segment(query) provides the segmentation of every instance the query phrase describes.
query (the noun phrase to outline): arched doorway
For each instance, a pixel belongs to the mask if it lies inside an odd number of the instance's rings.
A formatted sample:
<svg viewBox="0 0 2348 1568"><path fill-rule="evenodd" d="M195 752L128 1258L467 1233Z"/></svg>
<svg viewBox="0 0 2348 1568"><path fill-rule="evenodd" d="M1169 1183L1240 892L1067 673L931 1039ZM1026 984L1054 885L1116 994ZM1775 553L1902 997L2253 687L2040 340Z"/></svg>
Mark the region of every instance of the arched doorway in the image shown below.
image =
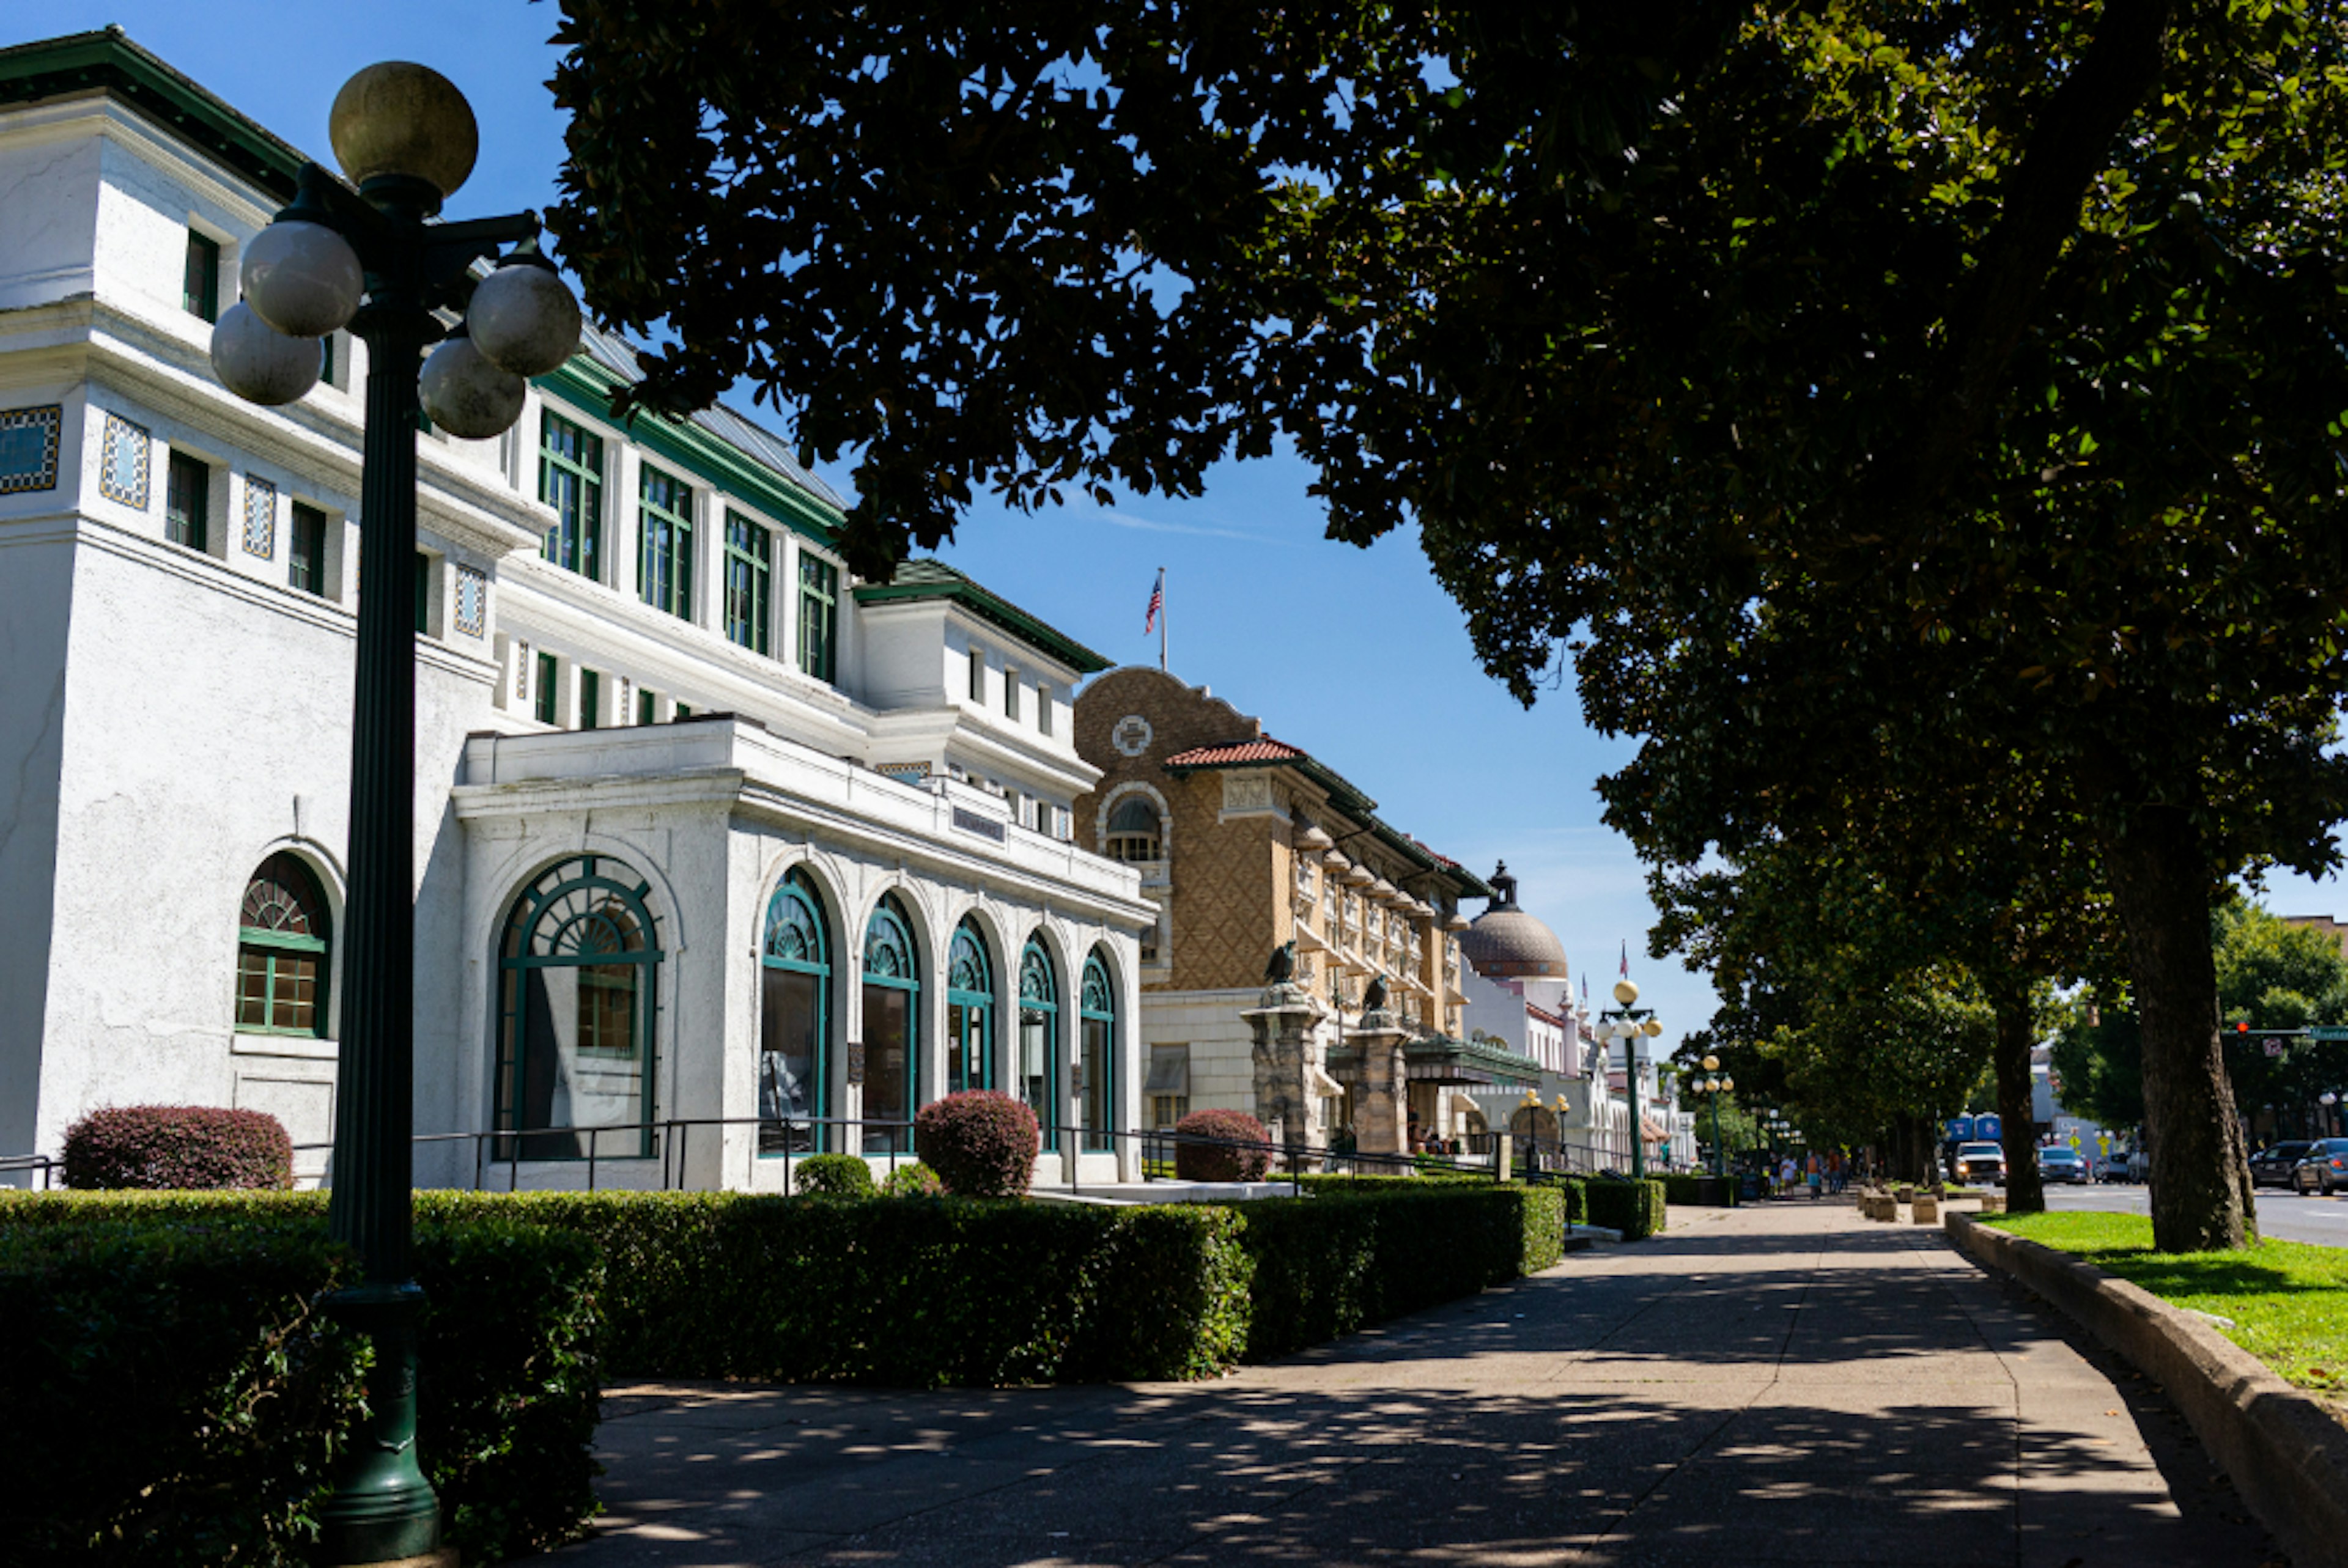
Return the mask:
<svg viewBox="0 0 2348 1568"><path fill-rule="evenodd" d="M864 1057L863 1118L868 1122L909 1122L919 1100L919 1044L920 977L911 920L894 895L884 896L869 920L863 943L861 1019ZM911 1147L909 1129L866 1127L862 1143L866 1153L881 1153Z"/></svg>
<svg viewBox="0 0 2348 1568"><path fill-rule="evenodd" d="M948 1092L994 1088L992 1030L994 1001L992 959L983 934L971 917L965 917L957 927L951 940L947 969L947 1037L946 1089Z"/></svg>
<svg viewBox="0 0 2348 1568"><path fill-rule="evenodd" d="M815 1152L829 1145L819 1120L829 1113L830 1070L828 1020L830 973L828 925L819 890L802 870L789 872L768 902L761 950L760 1052L758 1060L759 1151L762 1155Z"/></svg>
<svg viewBox="0 0 2348 1568"><path fill-rule="evenodd" d="M1117 1025L1115 992L1107 965L1097 952L1087 957L1083 969L1080 997L1079 1084L1083 1099L1084 1150L1114 1152L1117 1125L1116 1038Z"/></svg>
<svg viewBox="0 0 2348 1568"><path fill-rule="evenodd" d="M574 1128L635 1125L637 1133L598 1139L600 1155L649 1157L654 1102L653 1026L659 952L654 924L645 903L650 885L616 859L590 856L564 860L543 873L512 903L499 948L500 1027L493 1126L500 1132L499 1158L562 1159L585 1153Z"/></svg>
<svg viewBox="0 0 2348 1568"><path fill-rule="evenodd" d="M1049 956L1039 938L1031 937L1022 953L1019 983L1019 1093L1038 1119L1043 1151L1056 1152L1060 1146L1060 1122L1066 1112L1060 1091L1057 989L1056 973Z"/></svg>

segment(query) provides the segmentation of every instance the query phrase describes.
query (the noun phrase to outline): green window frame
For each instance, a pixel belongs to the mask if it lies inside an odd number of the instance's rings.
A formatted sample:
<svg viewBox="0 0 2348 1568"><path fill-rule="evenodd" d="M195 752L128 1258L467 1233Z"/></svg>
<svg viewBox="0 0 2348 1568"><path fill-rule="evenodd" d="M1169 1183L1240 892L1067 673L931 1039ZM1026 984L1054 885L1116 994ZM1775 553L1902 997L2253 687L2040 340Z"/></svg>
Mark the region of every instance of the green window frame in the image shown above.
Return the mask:
<svg viewBox="0 0 2348 1568"><path fill-rule="evenodd" d="M542 872L512 903L498 948L499 1019L492 1122L496 1159L565 1160L591 1153L575 1128L634 1124L635 1137L609 1133L596 1138L592 1153L603 1158L649 1158L654 1153L655 1064L654 1032L661 949L648 904L649 882L611 857L580 856Z"/></svg>
<svg viewBox="0 0 2348 1568"><path fill-rule="evenodd" d="M219 242L191 228L188 231L183 279L183 305L186 310L207 323L217 323L219 317L221 249Z"/></svg>
<svg viewBox="0 0 2348 1568"><path fill-rule="evenodd" d="M911 920L893 894L884 895L868 921L863 944L862 968L865 1117L874 1122L910 1122L922 1102L921 982ZM907 1131L893 1127L866 1127L861 1143L867 1155L907 1151L910 1142Z"/></svg>
<svg viewBox="0 0 2348 1568"><path fill-rule="evenodd" d="M559 662L554 655L542 652L536 655L536 680L535 713L539 722L551 725L559 723Z"/></svg>
<svg viewBox="0 0 2348 1568"><path fill-rule="evenodd" d="M643 602L687 620L692 618L693 563L693 493L689 485L647 463L640 467L640 593Z"/></svg>
<svg viewBox="0 0 2348 1568"><path fill-rule="evenodd" d="M673 719L676 721L687 720L693 716L695 710L688 704L680 702L675 704L673 712Z"/></svg>
<svg viewBox="0 0 2348 1568"><path fill-rule="evenodd" d="M418 549L415 558L414 597L414 630L417 635L429 635L431 628L430 605L433 559L427 553Z"/></svg>
<svg viewBox="0 0 2348 1568"><path fill-rule="evenodd" d="M831 977L828 917L820 893L803 869L788 873L768 902L761 949L761 986L758 1153L763 1156L821 1152L834 1143L820 1121L829 1114L831 1071L829 1008Z"/></svg>
<svg viewBox="0 0 2348 1568"><path fill-rule="evenodd" d="M837 626L839 574L835 565L804 549L800 553L799 592L799 667L803 672L828 684L836 684Z"/></svg>
<svg viewBox="0 0 2348 1568"><path fill-rule="evenodd" d="M165 536L168 540L199 551L209 550L209 506L211 472L210 465L192 456L173 449L167 458Z"/></svg>
<svg viewBox="0 0 2348 1568"><path fill-rule="evenodd" d="M582 667L578 672L578 730L592 731L600 728L602 681L600 671Z"/></svg>
<svg viewBox="0 0 2348 1568"><path fill-rule="evenodd" d="M771 531L730 508L726 517L723 575L725 634L732 642L763 655L769 650L769 602L773 538Z"/></svg>
<svg viewBox="0 0 2348 1568"><path fill-rule="evenodd" d="M540 498L553 508L557 518L548 530L542 549L543 559L592 579L600 579L602 466L602 439L573 422L549 411L542 414Z"/></svg>
<svg viewBox="0 0 2348 1568"><path fill-rule="evenodd" d="M290 587L313 595L324 595L325 583L326 515L322 509L300 501L292 503L288 555L288 579Z"/></svg>
<svg viewBox="0 0 2348 1568"><path fill-rule="evenodd" d="M639 688L637 693L637 704L636 723L640 725L650 725L656 723L657 708L657 695L652 691Z"/></svg>
<svg viewBox="0 0 2348 1568"><path fill-rule="evenodd" d="M1115 1152L1117 1114L1117 1033L1116 995L1107 965L1097 951L1086 958L1080 994L1080 1068L1084 1132L1082 1147L1088 1152Z"/></svg>
<svg viewBox="0 0 2348 1568"><path fill-rule="evenodd" d="M1043 1152L1059 1151L1062 1122L1066 1112L1061 1095L1063 1048L1059 1038L1056 971L1040 937L1031 936L1022 953L1019 979L1018 1092L1037 1119Z"/></svg>
<svg viewBox="0 0 2348 1568"><path fill-rule="evenodd" d="M947 968L947 1040L946 1092L993 1089L995 1085L993 1043L994 1000L992 959L983 934L967 916L957 927L950 941Z"/></svg>
<svg viewBox="0 0 2348 1568"><path fill-rule="evenodd" d="M331 926L326 902L316 877L296 856L282 851L265 859L249 880L239 916L236 1032L323 1038L327 1034Z"/></svg>

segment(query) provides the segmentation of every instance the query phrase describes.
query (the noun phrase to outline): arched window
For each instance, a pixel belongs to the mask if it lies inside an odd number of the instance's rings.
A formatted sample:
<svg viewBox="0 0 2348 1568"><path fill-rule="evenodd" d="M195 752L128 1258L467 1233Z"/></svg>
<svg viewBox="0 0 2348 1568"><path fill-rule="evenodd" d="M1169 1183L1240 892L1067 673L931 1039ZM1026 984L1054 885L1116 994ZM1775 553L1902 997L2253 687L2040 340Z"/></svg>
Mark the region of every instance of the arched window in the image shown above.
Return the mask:
<svg viewBox="0 0 2348 1568"><path fill-rule="evenodd" d="M1031 937L1022 953L1019 980L1019 1093L1038 1119L1043 1150L1055 1153L1059 1149L1060 1124L1066 1114L1060 1091L1057 989L1053 964L1039 938Z"/></svg>
<svg viewBox="0 0 2348 1568"><path fill-rule="evenodd" d="M919 1041L920 981L911 921L893 895L884 896L869 920L864 938L862 1027L864 1057L863 1118L868 1122L909 1122L919 1100ZM866 1153L879 1153L911 1146L906 1129L867 1127L863 1142Z"/></svg>
<svg viewBox="0 0 2348 1568"><path fill-rule="evenodd" d="M585 1143L570 1129L635 1125L638 1135L609 1134L596 1141L600 1155L649 1157L654 1092L652 1034L659 952L654 924L644 901L650 886L621 861L584 856L561 862L538 877L513 903L499 944L500 1040L496 1081L495 1127L521 1136L499 1139L499 1158L557 1159L583 1155Z"/></svg>
<svg viewBox="0 0 2348 1568"><path fill-rule="evenodd" d="M1107 828L1106 856L1124 862L1153 862L1164 858L1162 848L1162 823L1154 804L1145 796L1133 794L1119 803L1110 814Z"/></svg>
<svg viewBox="0 0 2348 1568"><path fill-rule="evenodd" d="M992 963L983 934L971 917L965 917L956 927L949 948L947 991L947 1092L994 1087L991 1032L994 999Z"/></svg>
<svg viewBox="0 0 2348 1568"><path fill-rule="evenodd" d="M1116 1140L1110 1135L1116 1129L1116 997L1107 968L1097 952L1087 957L1083 970L1080 1007L1079 1083L1083 1098L1084 1148L1089 1151L1115 1151Z"/></svg>
<svg viewBox="0 0 2348 1568"><path fill-rule="evenodd" d="M828 1145L819 1120L828 1113L829 1073L828 1010L830 974L827 925L819 893L803 870L788 873L768 903L761 950L760 1052L758 1061L759 1150L762 1155L815 1152Z"/></svg>
<svg viewBox="0 0 2348 1568"><path fill-rule="evenodd" d="M240 913L236 1028L241 1032L290 1034L320 1037L326 1035L330 923L325 901L315 877L300 857L283 851L265 858L248 884Z"/></svg>

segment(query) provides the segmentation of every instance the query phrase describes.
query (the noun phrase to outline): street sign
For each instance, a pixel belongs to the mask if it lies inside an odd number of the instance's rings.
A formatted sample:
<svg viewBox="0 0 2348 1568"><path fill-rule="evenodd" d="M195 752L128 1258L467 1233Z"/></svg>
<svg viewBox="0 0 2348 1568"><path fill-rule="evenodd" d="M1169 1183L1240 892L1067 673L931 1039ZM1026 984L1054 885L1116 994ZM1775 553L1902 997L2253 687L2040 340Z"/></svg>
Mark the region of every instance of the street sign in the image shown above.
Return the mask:
<svg viewBox="0 0 2348 1568"><path fill-rule="evenodd" d="M2281 1058L2284 1053L2284 1042L2281 1038L2268 1037L2262 1042L2264 1054L2271 1058Z"/></svg>

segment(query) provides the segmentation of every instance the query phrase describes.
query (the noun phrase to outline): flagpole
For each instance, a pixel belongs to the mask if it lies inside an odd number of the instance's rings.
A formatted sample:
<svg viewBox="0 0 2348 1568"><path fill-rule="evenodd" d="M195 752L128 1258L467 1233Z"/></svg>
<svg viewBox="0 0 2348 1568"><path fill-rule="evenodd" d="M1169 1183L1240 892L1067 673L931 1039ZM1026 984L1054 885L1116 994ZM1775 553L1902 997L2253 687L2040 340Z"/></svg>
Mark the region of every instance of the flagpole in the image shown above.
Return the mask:
<svg viewBox="0 0 2348 1568"><path fill-rule="evenodd" d="M1162 566L1159 569L1160 602L1159 614L1159 627L1161 645L1160 653L1161 672L1169 672L1168 648L1168 617L1163 597L1165 569Z"/></svg>

